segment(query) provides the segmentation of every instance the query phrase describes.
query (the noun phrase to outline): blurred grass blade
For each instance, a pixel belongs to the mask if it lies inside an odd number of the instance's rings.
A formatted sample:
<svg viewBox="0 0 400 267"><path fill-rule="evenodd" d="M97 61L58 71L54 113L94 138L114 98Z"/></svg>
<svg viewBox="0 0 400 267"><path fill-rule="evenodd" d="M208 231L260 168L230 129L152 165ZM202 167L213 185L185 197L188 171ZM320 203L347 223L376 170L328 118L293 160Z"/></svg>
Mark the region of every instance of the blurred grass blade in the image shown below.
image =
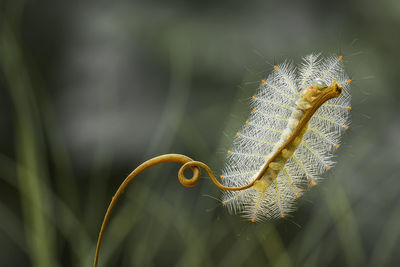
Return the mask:
<svg viewBox="0 0 400 267"><path fill-rule="evenodd" d="M48 193L43 185L46 181L46 168L42 159L43 151L39 151L41 137L37 128L37 123L38 117L35 109L34 98L32 91L32 87L29 76L25 69L21 49L13 28L17 23L12 24L7 18L3 18L2 32L0 50L1 64L9 91L15 108L15 142L17 160L29 173L18 170L18 180L24 218L25 227L29 248L31 258L33 266L42 267L49 267L58 266L55 256L55 240L53 227L45 215L46 212L51 210Z"/></svg>

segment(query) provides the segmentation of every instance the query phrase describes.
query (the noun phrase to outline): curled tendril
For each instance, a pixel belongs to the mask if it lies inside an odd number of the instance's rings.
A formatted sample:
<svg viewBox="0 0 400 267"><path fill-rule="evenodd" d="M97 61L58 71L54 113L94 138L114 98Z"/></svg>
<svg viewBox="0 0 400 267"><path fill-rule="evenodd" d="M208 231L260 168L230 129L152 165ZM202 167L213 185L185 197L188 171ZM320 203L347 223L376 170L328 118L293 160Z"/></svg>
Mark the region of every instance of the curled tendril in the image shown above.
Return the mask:
<svg viewBox="0 0 400 267"><path fill-rule="evenodd" d="M243 190L251 187L258 178L255 179L250 183L244 186L240 187L230 187L222 185L217 179L214 175L209 167L205 163L198 161L189 161L191 162L186 162L180 169L178 173L178 178L181 184L185 186L193 186L197 184L198 180L194 181L194 178L198 178L194 176L197 174L195 172L193 176L191 179L187 179L184 175L184 171L188 168L190 167L195 170L201 168L205 169L211 179L216 186L222 190L237 191ZM195 181L196 182L192 185L191 183L192 183ZM187 182L190 181L189 183Z"/></svg>
<svg viewBox="0 0 400 267"><path fill-rule="evenodd" d="M331 86L330 85L331 90L317 98L312 108L308 109L305 114L296 127L291 135L266 162L253 180L253 181L246 185L241 187L228 187L221 184L216 178L209 167L205 164L203 162L195 161L185 155L177 154L167 154L156 157L144 162L135 169L122 183L113 197L111 202L109 205L102 224L99 235L96 250L94 262L94 267L97 266L99 251L105 227L108 221L111 212L119 197L136 176L145 170L156 165L167 162L177 162L183 164L178 173L178 179L183 186L192 187L196 185L199 181L201 173L201 168L205 169L211 179L217 187L224 190L237 191L246 189L252 187L256 181L261 179L265 174L271 162L272 162L280 155L284 148L291 144L300 133L319 107L328 100L337 96L340 95L342 88L337 83L335 79ZM189 179L185 177L184 173L187 168L191 168L193 172L193 176Z"/></svg>
<svg viewBox="0 0 400 267"><path fill-rule="evenodd" d="M126 177L114 195L109 205L103 220L99 234L96 249L94 261L94 267L97 267L100 248L105 228L109 219L112 210L119 198L128 186L136 177L138 175L150 167L163 163L170 162L175 162L183 164L179 170L178 175L178 179L181 184L186 187L193 187L199 182L202 168L206 171L211 179L218 188L225 190L238 191L250 188L259 177L255 179L250 183L241 187L228 187L221 184L214 175L209 167L204 162L195 161L189 157L179 154L167 154L158 156L146 161L140 165ZM190 167L193 173L191 178L185 178L184 172Z"/></svg>

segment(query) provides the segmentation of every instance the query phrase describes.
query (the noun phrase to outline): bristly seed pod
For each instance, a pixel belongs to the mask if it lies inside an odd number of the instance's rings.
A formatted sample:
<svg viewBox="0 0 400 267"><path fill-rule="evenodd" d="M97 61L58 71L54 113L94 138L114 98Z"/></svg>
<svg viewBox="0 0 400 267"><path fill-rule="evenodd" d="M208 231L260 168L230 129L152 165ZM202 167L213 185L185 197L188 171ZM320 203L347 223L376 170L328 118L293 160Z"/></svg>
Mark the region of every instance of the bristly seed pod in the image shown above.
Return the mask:
<svg viewBox="0 0 400 267"><path fill-rule="evenodd" d="M335 164L332 160L333 152L340 146L340 138L343 132L348 129L349 123L350 102L349 85L351 81L346 75L343 69L342 56L338 57L320 58L320 54L312 54L305 57L302 63L297 70L291 63L286 62L274 67L273 71L266 80L262 80L257 95L252 97L252 111L250 117L235 137L233 146L228 152L228 160L221 176L223 185L231 187L240 187L250 183L256 179L252 187L241 191L223 191L222 202L231 212L239 213L254 222L267 219L284 217L294 209L294 202L309 186L314 185L320 179L320 175L331 168Z"/></svg>

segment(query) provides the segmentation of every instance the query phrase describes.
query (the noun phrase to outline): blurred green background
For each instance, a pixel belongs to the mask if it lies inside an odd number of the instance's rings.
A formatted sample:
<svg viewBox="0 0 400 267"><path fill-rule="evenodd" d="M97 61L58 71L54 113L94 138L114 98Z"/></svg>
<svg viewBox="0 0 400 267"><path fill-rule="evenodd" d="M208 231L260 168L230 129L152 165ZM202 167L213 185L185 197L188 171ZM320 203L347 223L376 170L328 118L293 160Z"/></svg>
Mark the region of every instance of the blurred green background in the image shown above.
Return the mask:
<svg viewBox="0 0 400 267"><path fill-rule="evenodd" d="M181 153L209 164L217 174L223 165L225 153L234 134L249 114L249 98L255 91L260 80L270 72L272 64L289 58L298 63L303 55L317 51L344 56L346 69L353 79L352 123L337 156L337 166L325 175L326 179L298 201L298 210L283 220L253 224L225 211L218 201L220 191L205 177L196 188L183 188L175 177L180 165L171 163L152 168L141 175L123 195L106 230L99 266L396 266L400 261L400 121L399 116L400 2L395 0L313 1L114 1L0 0L0 266L91 266L98 232L107 206L119 184L138 164L151 157L165 153Z"/></svg>

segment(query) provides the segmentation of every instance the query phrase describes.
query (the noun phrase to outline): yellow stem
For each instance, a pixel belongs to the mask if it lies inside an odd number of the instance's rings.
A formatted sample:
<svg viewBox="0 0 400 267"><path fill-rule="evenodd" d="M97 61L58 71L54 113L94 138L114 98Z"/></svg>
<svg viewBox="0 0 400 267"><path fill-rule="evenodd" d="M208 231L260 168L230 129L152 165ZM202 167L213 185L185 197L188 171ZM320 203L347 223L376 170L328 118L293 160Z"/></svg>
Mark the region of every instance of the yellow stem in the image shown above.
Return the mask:
<svg viewBox="0 0 400 267"><path fill-rule="evenodd" d="M192 187L196 185L199 181L201 172L200 168L205 169L212 181L221 189L226 190L237 191L246 189L251 187L254 183L256 179L250 183L244 186L240 187L228 187L221 184L216 178L209 167L205 164L198 161L194 161L190 158L184 155L178 154L167 154L158 156L146 161L140 165L126 177L114 195L108 207L102 223L98 238L95 255L94 262L94 267L97 267L100 248L105 229L110 216L112 210L119 198L128 186L136 177L139 174L151 167L162 163L171 162L177 162L183 164L180 169L178 173L178 178L181 184L186 187ZM188 180L184 175L185 170L190 167L193 172L193 176Z"/></svg>
<svg viewBox="0 0 400 267"><path fill-rule="evenodd" d="M103 234L111 212L117 201L128 185L135 179L138 174L151 167L166 162L177 162L183 164L178 173L178 179L183 186L192 187L196 185L199 181L201 172L200 168L205 169L209 176L216 186L223 190L238 191L247 189L253 186L255 182L261 179L267 171L271 162L272 162L282 153L283 149L292 143L297 136L301 136L304 129L313 115L320 106L328 100L332 98L337 97L341 94L342 87L338 85L335 78L333 83L321 94L312 102L313 106L307 111L294 130L290 137L286 140L284 144L279 147L272 157L270 157L264 165L262 169L250 183L241 187L228 187L221 184L216 178L209 167L205 164L198 161L194 161L190 158L184 155L178 154L167 154L155 157L139 165L122 183L113 197L109 205L102 223L97 243L94 261L94 267L97 267L99 252ZM184 171L190 167L193 172L192 178L188 179L184 176Z"/></svg>

